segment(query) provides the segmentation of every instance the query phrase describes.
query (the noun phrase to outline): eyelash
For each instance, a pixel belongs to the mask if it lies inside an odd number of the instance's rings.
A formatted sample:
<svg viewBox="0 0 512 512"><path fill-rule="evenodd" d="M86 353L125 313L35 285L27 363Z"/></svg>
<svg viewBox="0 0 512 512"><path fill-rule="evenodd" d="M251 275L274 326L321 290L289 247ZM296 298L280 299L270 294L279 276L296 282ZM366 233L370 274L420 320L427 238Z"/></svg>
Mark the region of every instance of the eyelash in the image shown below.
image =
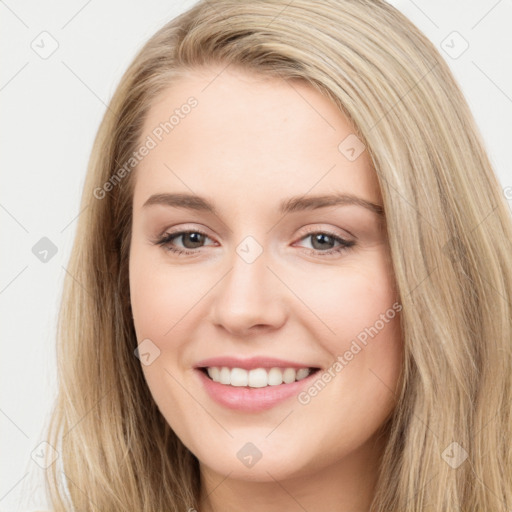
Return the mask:
<svg viewBox="0 0 512 512"><path fill-rule="evenodd" d="M200 230L195 229L193 230L178 231L173 233L166 233L153 243L161 246L166 250L175 253L179 256L197 254L199 248L192 250L187 250L179 249L170 245L171 240L178 238L182 235L194 233L196 234L200 234L210 239L208 235ZM315 230L311 230L299 240L302 240L314 234L323 234L327 235L336 241L340 243L340 246L326 251L321 251L313 249L303 249L310 254L324 256L333 256L344 251L348 250L354 246L355 242L346 240L328 231Z"/></svg>

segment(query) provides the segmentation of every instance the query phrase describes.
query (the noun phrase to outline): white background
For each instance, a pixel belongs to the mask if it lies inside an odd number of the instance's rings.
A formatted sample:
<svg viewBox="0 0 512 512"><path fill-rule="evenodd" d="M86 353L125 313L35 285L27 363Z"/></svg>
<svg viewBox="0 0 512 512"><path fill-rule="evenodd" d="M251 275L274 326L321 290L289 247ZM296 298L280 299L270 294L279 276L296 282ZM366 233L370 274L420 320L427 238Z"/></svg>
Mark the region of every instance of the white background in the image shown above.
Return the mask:
<svg viewBox="0 0 512 512"><path fill-rule="evenodd" d="M0 119L1 161L0 214L2 245L0 272L1 343L0 394L0 511L25 511L48 508L41 485L42 470L31 458L31 453L44 438L43 431L56 390L55 357L55 335L56 315L79 212L78 206L92 142L106 106L121 76L140 47L164 23L193 5L195 1L150 0L143 2L80 0L48 2L0 0L2 63L0 74L0 99L3 111ZM443 0L394 0L393 4L412 20L439 49L461 86L476 119L503 188L512 187L512 172L509 151L512 140L512 30L512 3L508 0L451 1ZM445 53L440 43L455 30L470 44L467 50L455 60ZM35 257L31 248L43 237L48 237L57 247L58 253L45 264ZM30 47L38 43L42 31L47 31L58 43L58 49L45 60ZM52 41L47 39L44 47L49 48Z"/></svg>

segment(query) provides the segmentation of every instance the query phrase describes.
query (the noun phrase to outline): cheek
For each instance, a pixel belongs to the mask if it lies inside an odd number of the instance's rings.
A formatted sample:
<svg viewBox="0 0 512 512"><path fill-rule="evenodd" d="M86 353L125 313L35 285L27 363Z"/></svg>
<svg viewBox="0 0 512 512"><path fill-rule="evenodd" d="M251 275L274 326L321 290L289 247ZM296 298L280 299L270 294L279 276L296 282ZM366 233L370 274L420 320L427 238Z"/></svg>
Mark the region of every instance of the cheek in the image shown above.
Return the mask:
<svg viewBox="0 0 512 512"><path fill-rule="evenodd" d="M176 338L176 334L186 322L186 315L198 303L212 285L201 279L197 279L197 271L178 267L171 269L152 255L135 250L130 256L130 294L135 328L139 342L145 338L154 338L156 345L172 337Z"/></svg>
<svg viewBox="0 0 512 512"><path fill-rule="evenodd" d="M134 325L139 345L145 343L146 351L150 353L151 361L146 365L141 358L142 370L152 396L159 408L172 426L178 428L185 421L182 415L171 412L183 409L189 397L180 384L182 376L178 367L180 361L181 347L187 339L187 334L190 330L186 315L194 303L196 293L187 284L193 278L179 271L171 271L155 259L153 255L134 248L130 256L130 293Z"/></svg>
<svg viewBox="0 0 512 512"><path fill-rule="evenodd" d="M377 250L360 261L341 265L318 274L295 280L294 290L314 315L308 315L304 317L316 322L318 334L325 340L331 340L338 348L342 348L344 340L351 340L372 326L388 312L393 317L395 316L392 307L397 298L393 281L391 268L383 251Z"/></svg>
<svg viewBox="0 0 512 512"><path fill-rule="evenodd" d="M307 286L304 280L297 291L316 315L306 315L307 329L316 333L315 339L331 356L332 363L329 400L336 402L340 400L345 401L346 409L356 411L362 403L371 407L376 414L385 414L392 406L394 394L402 365L402 351L400 321L400 310L390 261L384 251L376 250L363 260L359 260L356 264L349 263L318 279L309 279L308 284L314 282L315 286ZM362 416L367 413L361 409ZM336 360L339 364L334 366Z"/></svg>
<svg viewBox="0 0 512 512"><path fill-rule="evenodd" d="M382 250L376 250L366 257L363 263L347 264L339 267L323 268L321 272L304 274L300 271L290 274L291 270L284 271L286 280L293 284L294 294L300 299L297 303L297 310L305 308L310 311L297 316L308 323L308 329L313 329L320 339L333 339L341 350L340 341L353 339L375 324L391 307L395 298L390 266ZM153 254L135 249L130 258L130 292L135 328L139 342L145 338L155 338L156 344L167 342L172 337L175 341L180 339L179 333L186 330L188 320L194 318L194 309L219 279L213 270L187 265L170 268Z"/></svg>

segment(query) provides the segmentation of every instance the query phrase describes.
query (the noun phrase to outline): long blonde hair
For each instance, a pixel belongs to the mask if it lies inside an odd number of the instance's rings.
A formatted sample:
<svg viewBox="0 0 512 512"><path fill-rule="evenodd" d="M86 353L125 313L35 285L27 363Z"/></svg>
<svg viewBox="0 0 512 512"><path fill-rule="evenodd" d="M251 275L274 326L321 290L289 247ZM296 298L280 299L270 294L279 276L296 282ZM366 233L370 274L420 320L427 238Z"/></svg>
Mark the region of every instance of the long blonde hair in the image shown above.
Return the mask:
<svg viewBox="0 0 512 512"><path fill-rule="evenodd" d="M199 481L198 460L173 433L151 397L134 350L137 344L130 307L128 265L132 209L133 173L129 173L100 197L96 191L110 181L136 149L147 112L158 95L183 73L214 63L281 79L305 81L332 100L352 123L368 150L381 188L394 272L402 308L401 325L405 348L404 378L390 426L390 435L382 463L371 512L492 511L512 509L512 308L512 223L509 210L467 104L448 67L431 42L400 12L382 0L261 0L257 2L234 0L203 0L165 25L145 44L124 75L108 107L95 140L84 187L76 235L66 277L58 327L58 394L48 431L48 441L61 455L47 470L49 496L55 511L183 511L198 507Z"/></svg>

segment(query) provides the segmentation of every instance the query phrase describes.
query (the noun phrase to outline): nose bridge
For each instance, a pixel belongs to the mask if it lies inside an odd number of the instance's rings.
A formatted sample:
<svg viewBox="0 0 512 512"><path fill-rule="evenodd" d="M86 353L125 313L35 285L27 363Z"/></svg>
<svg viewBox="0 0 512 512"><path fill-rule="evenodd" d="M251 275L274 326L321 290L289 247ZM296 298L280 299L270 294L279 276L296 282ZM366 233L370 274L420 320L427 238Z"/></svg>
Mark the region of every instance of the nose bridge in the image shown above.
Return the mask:
<svg viewBox="0 0 512 512"><path fill-rule="evenodd" d="M231 331L242 331L257 325L264 325L277 327L284 319L284 303L276 297L279 292L279 282L267 267L270 252L252 236L246 236L235 248L230 261L230 270L219 284L214 302L214 321Z"/></svg>

